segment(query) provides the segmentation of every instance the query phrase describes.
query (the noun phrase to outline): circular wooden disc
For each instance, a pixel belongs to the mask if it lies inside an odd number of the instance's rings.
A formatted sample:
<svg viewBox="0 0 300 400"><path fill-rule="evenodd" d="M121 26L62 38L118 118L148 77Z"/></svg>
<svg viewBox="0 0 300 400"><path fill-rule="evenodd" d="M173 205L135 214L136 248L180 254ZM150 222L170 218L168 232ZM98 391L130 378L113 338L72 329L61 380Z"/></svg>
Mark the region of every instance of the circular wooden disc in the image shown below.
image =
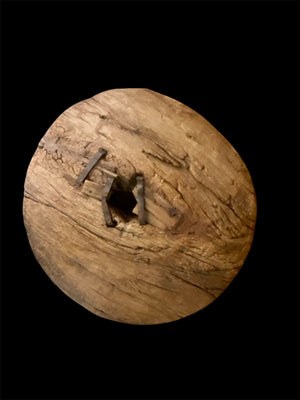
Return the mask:
<svg viewBox="0 0 300 400"><path fill-rule="evenodd" d="M71 298L92 312L102 317L120 322L136 324L157 324L179 319L206 307L222 293L239 271L249 251L253 238L256 216L256 198L251 178L245 165L230 143L206 120L190 108L175 100L147 89L117 89L106 91L72 106L59 116L43 137L30 163L26 176L23 209L24 220L30 244L39 263L55 284ZM102 193L113 168L121 183L125 185L138 173L144 174L147 225L139 225L136 207L130 212L124 192L117 192L117 201L110 206L116 223L116 227L107 227L102 210ZM107 149L107 155L98 162L81 185L75 181L100 148Z"/></svg>

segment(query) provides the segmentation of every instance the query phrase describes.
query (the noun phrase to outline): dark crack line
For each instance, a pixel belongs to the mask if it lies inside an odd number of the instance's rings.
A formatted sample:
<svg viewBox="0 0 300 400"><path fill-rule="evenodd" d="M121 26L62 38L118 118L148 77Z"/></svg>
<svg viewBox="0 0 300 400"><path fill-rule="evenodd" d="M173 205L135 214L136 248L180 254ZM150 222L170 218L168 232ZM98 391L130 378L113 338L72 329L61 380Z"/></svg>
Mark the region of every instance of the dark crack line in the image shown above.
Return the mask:
<svg viewBox="0 0 300 400"><path fill-rule="evenodd" d="M205 289L202 287L191 282L184 279L184 278L177 276L179 275L173 274L171 271L170 273L171 275L187 284L195 287L203 291L215 299L217 297L211 293L206 289Z"/></svg>
<svg viewBox="0 0 300 400"><path fill-rule="evenodd" d="M133 295L133 294L127 292L120 288L116 287L117 289L125 294L129 297L133 299L133 301L137 302L141 304L141 303L157 311L161 314L168 318L173 317L173 313L171 316L168 314L167 314L162 310L158 308L152 304L150 304L141 298ZM97 290L93 288L92 287L93 290L105 298L110 301L114 301L115 303L120 304L124 307L126 308L126 306L122 303L117 302L112 299L110 299L105 296L100 292ZM141 292L140 292L141 294L143 293Z"/></svg>
<svg viewBox="0 0 300 400"><path fill-rule="evenodd" d="M147 285L149 285L165 291L170 292L175 292L175 291L161 286L148 281L142 280L144 279L136 278L137 283L138 282L141 282Z"/></svg>

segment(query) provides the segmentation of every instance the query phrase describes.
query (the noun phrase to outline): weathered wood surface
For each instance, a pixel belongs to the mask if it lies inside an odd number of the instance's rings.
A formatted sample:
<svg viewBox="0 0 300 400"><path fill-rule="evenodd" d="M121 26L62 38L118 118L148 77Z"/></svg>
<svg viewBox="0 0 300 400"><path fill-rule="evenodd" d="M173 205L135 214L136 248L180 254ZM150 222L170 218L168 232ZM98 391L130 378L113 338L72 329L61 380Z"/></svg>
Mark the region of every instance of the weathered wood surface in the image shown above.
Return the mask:
<svg viewBox="0 0 300 400"><path fill-rule="evenodd" d="M175 100L147 89L116 89L101 93L69 108L54 122L40 142L27 171L23 206L24 222L32 249L41 266L57 286L78 303L99 316L121 322L137 324L152 324L168 322L188 315L205 307L220 295L239 271L249 251L253 238L256 216L256 197L248 170L234 148L214 127L196 112ZM131 215L126 219L122 213L112 212L117 224L113 229L106 226L100 200L107 176L105 170L113 171L113 167L125 183L136 173L142 173L145 181L145 202L148 224L140 226L137 216ZM77 185L75 181L99 148L107 149L107 154L89 174L84 185ZM93 195L88 195L87 190L91 190Z"/></svg>

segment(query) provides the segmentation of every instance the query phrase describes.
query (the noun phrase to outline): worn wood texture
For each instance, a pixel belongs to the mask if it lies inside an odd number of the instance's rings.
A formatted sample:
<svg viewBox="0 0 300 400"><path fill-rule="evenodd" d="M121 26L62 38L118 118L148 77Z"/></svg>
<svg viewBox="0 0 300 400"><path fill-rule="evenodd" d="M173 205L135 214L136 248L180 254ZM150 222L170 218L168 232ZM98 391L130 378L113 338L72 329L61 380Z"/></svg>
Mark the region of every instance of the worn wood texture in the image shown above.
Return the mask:
<svg viewBox="0 0 300 400"><path fill-rule="evenodd" d="M228 141L207 121L195 111L175 100L147 89L116 89L107 91L73 105L57 118L40 142L27 171L23 206L24 222L32 249L41 266L57 286L78 303L99 316L121 322L137 324L152 324L168 322L187 316L207 306L222 293L239 271L249 251L253 238L256 216L256 197L249 172L240 157ZM143 173L145 184L145 202L148 224L140 225L136 214L125 215L116 208L112 213L117 225L112 228L106 227L100 200L107 176L105 170L114 171L126 185L135 173ZM100 160L83 185L76 184L76 180L100 147L107 150L107 156Z"/></svg>

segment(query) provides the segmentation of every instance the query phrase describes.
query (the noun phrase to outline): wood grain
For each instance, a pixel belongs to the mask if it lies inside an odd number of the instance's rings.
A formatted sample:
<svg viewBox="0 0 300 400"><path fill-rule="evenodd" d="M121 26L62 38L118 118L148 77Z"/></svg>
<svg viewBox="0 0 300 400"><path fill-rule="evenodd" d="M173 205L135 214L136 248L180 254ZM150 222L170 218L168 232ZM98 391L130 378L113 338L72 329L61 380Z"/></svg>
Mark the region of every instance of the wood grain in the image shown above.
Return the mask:
<svg viewBox="0 0 300 400"><path fill-rule="evenodd" d="M156 324L176 320L196 312L214 301L226 288L242 266L252 243L256 218L256 198L250 174L240 157L228 141L207 121L195 111L175 100L147 89L113 89L75 104L60 115L42 138L28 168L25 184L23 208L24 222L32 249L41 266L56 285L69 296L90 311L102 317L121 322L135 324ZM139 225L135 208L132 215L113 208L113 217L118 224L112 228L106 227L100 199L107 177L105 170L115 171L124 187L128 186L134 174L139 173L144 176L147 225ZM76 180L100 147L107 150L107 156L98 162L83 185L77 185Z"/></svg>

